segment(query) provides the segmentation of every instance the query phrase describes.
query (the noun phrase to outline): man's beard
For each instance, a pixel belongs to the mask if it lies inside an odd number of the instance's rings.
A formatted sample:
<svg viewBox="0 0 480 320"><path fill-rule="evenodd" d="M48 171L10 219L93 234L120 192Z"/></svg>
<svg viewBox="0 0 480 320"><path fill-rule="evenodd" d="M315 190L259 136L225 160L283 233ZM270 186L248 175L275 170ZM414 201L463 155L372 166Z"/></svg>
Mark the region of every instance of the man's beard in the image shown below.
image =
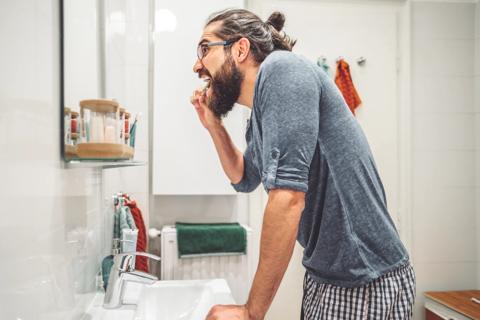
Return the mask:
<svg viewBox="0 0 480 320"><path fill-rule="evenodd" d="M238 69L230 55L227 55L226 61L218 72L211 79L210 87L211 91L211 94L208 100L208 106L218 118L223 118L232 110L240 95L241 90L241 86L244 76Z"/></svg>

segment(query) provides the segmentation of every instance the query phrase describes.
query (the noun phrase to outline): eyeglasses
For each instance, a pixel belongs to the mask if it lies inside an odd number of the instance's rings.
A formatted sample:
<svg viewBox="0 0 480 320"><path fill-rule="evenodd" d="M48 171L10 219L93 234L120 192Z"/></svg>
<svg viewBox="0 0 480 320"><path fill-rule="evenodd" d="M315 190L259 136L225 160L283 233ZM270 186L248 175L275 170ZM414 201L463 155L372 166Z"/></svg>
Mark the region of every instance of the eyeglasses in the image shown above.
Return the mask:
<svg viewBox="0 0 480 320"><path fill-rule="evenodd" d="M199 60L201 60L208 54L210 47L215 46L226 46L231 44L239 40L239 38L233 38L235 39L224 40L226 41L210 42L202 43L198 45L197 50L197 56Z"/></svg>

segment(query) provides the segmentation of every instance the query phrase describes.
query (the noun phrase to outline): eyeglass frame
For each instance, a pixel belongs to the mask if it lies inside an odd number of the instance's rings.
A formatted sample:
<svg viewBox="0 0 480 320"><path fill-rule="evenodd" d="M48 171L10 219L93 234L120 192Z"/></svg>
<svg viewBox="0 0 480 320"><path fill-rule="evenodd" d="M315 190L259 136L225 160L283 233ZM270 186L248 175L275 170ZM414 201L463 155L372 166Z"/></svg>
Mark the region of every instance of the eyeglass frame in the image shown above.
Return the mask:
<svg viewBox="0 0 480 320"><path fill-rule="evenodd" d="M241 37L239 38L234 38L222 41L215 41L211 42L201 43L197 46L197 58L201 61L207 55L209 51L208 51L204 54L202 53L200 57L201 50L199 49L204 47L209 48L213 46L224 46L224 47L232 44L241 39Z"/></svg>

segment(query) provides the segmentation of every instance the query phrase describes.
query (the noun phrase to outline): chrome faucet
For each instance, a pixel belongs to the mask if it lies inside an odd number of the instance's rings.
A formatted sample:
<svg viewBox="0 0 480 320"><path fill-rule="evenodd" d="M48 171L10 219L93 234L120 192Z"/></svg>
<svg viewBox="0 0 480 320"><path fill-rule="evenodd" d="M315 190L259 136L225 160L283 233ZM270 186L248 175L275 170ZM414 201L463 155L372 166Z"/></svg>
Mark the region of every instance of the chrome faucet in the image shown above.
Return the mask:
<svg viewBox="0 0 480 320"><path fill-rule="evenodd" d="M123 253L115 255L113 261L113 265L110 274L103 304L104 308L111 309L119 308L123 303L125 282L136 282L146 284L152 284L159 279L154 275L137 270L134 269L134 256L144 256L159 261L161 258L155 255L143 252L130 252L128 253Z"/></svg>

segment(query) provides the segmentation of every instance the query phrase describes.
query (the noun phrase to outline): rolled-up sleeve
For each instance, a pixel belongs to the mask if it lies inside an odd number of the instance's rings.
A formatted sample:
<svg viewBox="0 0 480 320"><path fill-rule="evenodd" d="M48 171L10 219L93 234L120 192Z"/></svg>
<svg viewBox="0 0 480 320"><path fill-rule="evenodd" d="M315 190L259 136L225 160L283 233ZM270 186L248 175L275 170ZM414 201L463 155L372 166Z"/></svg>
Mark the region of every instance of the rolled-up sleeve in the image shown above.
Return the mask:
<svg viewBox="0 0 480 320"><path fill-rule="evenodd" d="M231 184L236 191L246 193L254 191L261 182L260 176L258 170L253 163L253 153L252 149L253 147L251 143L249 143L245 151L243 156L244 162L244 170L242 179L239 183Z"/></svg>
<svg viewBox="0 0 480 320"><path fill-rule="evenodd" d="M304 192L308 191L308 181L310 165L318 142L320 89L313 72L307 72L290 67L282 66L271 72L268 78L263 80L263 88L260 92L262 137L262 171L261 180L267 192L272 189L290 189Z"/></svg>

